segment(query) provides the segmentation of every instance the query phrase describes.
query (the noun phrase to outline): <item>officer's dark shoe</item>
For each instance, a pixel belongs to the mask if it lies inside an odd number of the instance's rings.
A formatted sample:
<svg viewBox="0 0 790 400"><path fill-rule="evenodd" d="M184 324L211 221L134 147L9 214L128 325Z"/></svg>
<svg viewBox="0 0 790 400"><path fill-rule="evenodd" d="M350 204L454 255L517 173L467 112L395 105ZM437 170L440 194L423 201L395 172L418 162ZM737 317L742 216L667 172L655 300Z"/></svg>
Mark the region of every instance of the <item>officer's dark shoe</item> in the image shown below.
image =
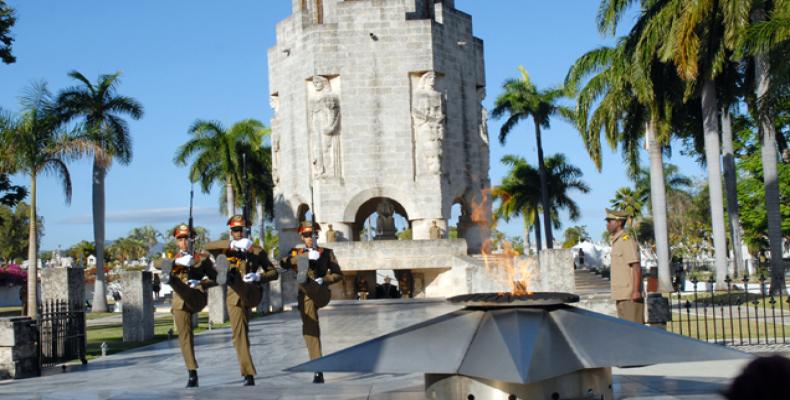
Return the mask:
<svg viewBox="0 0 790 400"><path fill-rule="evenodd" d="M186 386L186 388L198 387L198 380L197 371L195 370L189 370L189 375L188 380Z"/></svg>
<svg viewBox="0 0 790 400"><path fill-rule="evenodd" d="M322 384L324 383L324 379L323 374L322 372L316 372L314 375L313 383L316 384Z"/></svg>
<svg viewBox="0 0 790 400"><path fill-rule="evenodd" d="M223 285L227 283L227 281L229 266L226 256L224 254L217 256L214 266L216 273L216 277L215 282L220 285Z"/></svg>
<svg viewBox="0 0 790 400"><path fill-rule="evenodd" d="M296 284L302 284L307 282L308 276L309 265L309 261L306 256L301 256L297 258L297 269Z"/></svg>
<svg viewBox="0 0 790 400"><path fill-rule="evenodd" d="M160 265L160 281L170 284L170 280L172 276L173 261L168 259L163 259Z"/></svg>
<svg viewBox="0 0 790 400"><path fill-rule="evenodd" d="M248 375L244 377L244 382L243 386L255 386L255 383L254 378L252 375Z"/></svg>

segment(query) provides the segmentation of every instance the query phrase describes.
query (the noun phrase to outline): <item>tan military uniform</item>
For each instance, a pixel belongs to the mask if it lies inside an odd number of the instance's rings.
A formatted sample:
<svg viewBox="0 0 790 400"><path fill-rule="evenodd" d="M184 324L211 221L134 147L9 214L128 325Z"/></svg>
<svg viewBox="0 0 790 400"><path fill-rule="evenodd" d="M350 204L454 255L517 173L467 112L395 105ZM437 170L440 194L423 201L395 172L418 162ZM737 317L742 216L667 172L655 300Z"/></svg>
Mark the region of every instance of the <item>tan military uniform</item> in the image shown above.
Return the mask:
<svg viewBox="0 0 790 400"><path fill-rule="evenodd" d="M247 260L236 258L231 254L227 255L230 269L236 268L239 272L228 286L226 301L232 332L232 340L240 366L241 376L253 376L257 373L250 353L249 334L249 321L251 314L251 309L261 303L263 292L262 284L278 279L279 275L263 250L255 245L248 254ZM212 250L217 249L230 250L230 240L209 243L206 247ZM248 273L257 273L261 279L257 282L245 282L241 279Z"/></svg>
<svg viewBox="0 0 790 400"><path fill-rule="evenodd" d="M173 295L171 311L178 333L181 352L188 370L197 370L198 366L195 356L194 347L194 336L192 324L192 315L199 312L207 305L207 296L206 289L215 283L210 280L203 280L201 284L194 288L190 288L187 283L189 277L187 269L174 265L173 274L174 278L170 284L173 290ZM209 276L213 276L208 271L211 267L211 260L205 259L194 267Z"/></svg>
<svg viewBox="0 0 790 400"><path fill-rule="evenodd" d="M621 230L612 238L611 253L611 280L612 298L616 301L617 305L618 317L638 323L644 323L644 301L632 301L632 295L635 289L641 292L641 283L639 288L634 288L634 268L640 268L640 257L638 245L635 239L623 230ZM634 267L630 265L634 263L638 265Z"/></svg>
<svg viewBox="0 0 790 400"><path fill-rule="evenodd" d="M302 332L308 351L310 360L322 357L322 351L320 337L320 328L318 316L318 310L328 304L331 298L331 292L328 285L343 281L343 276L336 258L331 249L318 247L320 255L319 260L310 260L308 274L309 280L305 283L298 286L298 306L303 325ZM281 259L281 267L288 269L296 269L298 257L307 257L307 248L293 248L289 255ZM319 278L324 280L321 286L313 280Z"/></svg>

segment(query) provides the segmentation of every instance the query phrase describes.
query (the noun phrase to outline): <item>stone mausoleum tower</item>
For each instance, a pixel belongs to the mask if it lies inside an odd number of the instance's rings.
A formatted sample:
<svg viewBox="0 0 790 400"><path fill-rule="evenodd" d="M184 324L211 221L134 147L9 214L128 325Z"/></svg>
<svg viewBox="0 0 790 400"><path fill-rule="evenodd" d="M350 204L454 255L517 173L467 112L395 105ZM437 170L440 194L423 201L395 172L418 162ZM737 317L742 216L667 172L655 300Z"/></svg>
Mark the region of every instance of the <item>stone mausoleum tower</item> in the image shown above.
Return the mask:
<svg viewBox="0 0 790 400"><path fill-rule="evenodd" d="M325 229L331 223L339 241L358 241L365 220L376 211L383 221L399 213L409 222L415 240L435 238L437 225L445 238L453 204L461 204L459 236L466 239L469 253L478 253L489 230L490 203L487 199L489 156L485 111L480 104L485 94L483 41L473 36L471 16L455 9L453 0L292 0L293 14L277 25L277 43L269 50L270 100L274 113L271 121L276 225L281 234L281 251L299 242L295 229L313 203L317 220ZM378 238L392 238L385 225Z"/></svg>

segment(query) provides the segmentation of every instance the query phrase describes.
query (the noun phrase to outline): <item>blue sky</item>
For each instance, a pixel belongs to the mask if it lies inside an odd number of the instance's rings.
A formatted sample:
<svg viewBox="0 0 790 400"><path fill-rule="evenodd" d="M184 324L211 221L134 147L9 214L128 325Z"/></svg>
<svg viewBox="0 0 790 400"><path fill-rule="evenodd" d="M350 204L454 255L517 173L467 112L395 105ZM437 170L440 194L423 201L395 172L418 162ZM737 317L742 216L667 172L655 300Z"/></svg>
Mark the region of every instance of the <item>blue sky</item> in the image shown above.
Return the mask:
<svg viewBox="0 0 790 400"><path fill-rule="evenodd" d="M176 148L188 139L187 128L196 118L216 119L227 125L245 118L256 118L268 123L272 113L268 105L267 51L275 42L275 24L290 14L291 0L236 0L231 2L159 0L116 1L96 0L8 0L17 11L18 22L13 29L16 64L0 64L0 107L14 112L18 109L17 97L29 82L44 79L53 92L74 84L66 74L75 68L94 81L100 73L123 71L120 93L138 99L145 107L145 117L139 121L129 121L134 141L134 159L129 166L114 165L107 176L107 240L123 236L134 227L150 223L162 231L187 218L189 187L186 169L177 167L171 162ZM456 0L456 7L472 15L475 35L485 40L487 98L484 103L490 110L505 78L517 77L517 66L523 65L541 88L561 83L571 63L585 51L614 41L598 34L595 25L597 1ZM586 225L595 240L604 231L603 211L616 189L627 184L619 153L605 152L602 172L595 170L576 131L557 119L544 134L544 154L565 153L571 163L582 169L592 192L574 195L582 211L582 218L573 224ZM64 204L61 187L50 177L39 180L39 214L45 218L45 234L41 249L66 248L80 240L92 240L90 160L70 163L74 192L71 206ZM498 162L504 154L518 154L537 164L533 125L519 124L503 147L495 140L502 121L489 121L491 141L491 179L496 185L507 172ZM224 229L224 219L219 213L217 190L208 195L195 191L196 223L207 227L214 237ZM701 177L704 171L690 159L675 154L670 161L679 165L686 175ZM521 224L516 221L498 227L510 235L522 234ZM13 183L28 185L25 177L13 176ZM571 225L563 215L563 228Z"/></svg>

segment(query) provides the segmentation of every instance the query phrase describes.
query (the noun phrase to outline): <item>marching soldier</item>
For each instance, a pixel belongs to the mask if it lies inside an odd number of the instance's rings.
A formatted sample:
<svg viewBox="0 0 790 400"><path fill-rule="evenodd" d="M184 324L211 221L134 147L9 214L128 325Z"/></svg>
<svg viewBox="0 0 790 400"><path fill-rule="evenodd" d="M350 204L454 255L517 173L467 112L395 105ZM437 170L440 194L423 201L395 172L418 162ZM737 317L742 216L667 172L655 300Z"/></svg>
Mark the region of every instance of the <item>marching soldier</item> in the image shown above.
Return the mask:
<svg viewBox="0 0 790 400"><path fill-rule="evenodd" d="M611 250L611 279L612 297L616 302L618 317L638 323L644 323L644 303L642 295L642 283L640 255L637 240L624 230L628 216L625 212L606 209L607 230L610 234Z"/></svg>
<svg viewBox="0 0 790 400"><path fill-rule="evenodd" d="M242 216L234 215L227 222L231 232L231 239L212 242L205 246L211 252L218 253L215 265L217 272L217 283L228 285L226 301L232 329L232 339L240 366L241 374L244 378L244 386L255 386L254 377L257 373L250 354L249 335L249 319L251 315L251 309L261 303L263 292L262 284L278 279L279 274L262 249L253 245L252 241L244 236L246 222Z"/></svg>
<svg viewBox="0 0 790 400"><path fill-rule="evenodd" d="M171 312L177 329L181 351L189 374L186 387L198 387L197 363L194 351L194 336L192 324L192 316L200 311L207 305L207 288L215 284L216 273L212 267L210 259L192 255L188 252L190 229L186 224L181 224L175 228L173 233L179 250L173 259L162 260L160 281L168 283L173 288L173 295Z"/></svg>
<svg viewBox="0 0 790 400"><path fill-rule="evenodd" d="M285 269L293 269L297 270L298 304L303 326L302 332L308 351L310 359L315 359L322 356L318 310L329 303L331 295L328 285L342 281L343 276L332 249L318 247L314 242L313 232L321 229L319 225L306 221L301 224L299 230L304 246L292 249L289 255L281 259L281 266ZM324 378L322 372L315 372L313 383L324 383Z"/></svg>

